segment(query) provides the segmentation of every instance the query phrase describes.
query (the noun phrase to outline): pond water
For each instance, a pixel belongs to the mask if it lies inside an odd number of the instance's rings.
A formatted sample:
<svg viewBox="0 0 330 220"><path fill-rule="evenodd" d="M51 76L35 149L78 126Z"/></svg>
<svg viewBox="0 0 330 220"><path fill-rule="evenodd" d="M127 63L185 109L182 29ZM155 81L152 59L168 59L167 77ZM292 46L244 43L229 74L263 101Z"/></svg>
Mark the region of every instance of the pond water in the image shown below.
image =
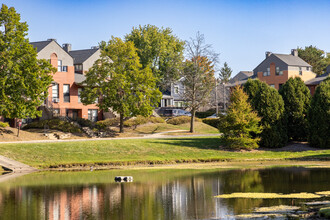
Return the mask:
<svg viewBox="0 0 330 220"><path fill-rule="evenodd" d="M227 218L234 215L244 213L250 213L255 207L279 205L293 205L307 200L287 199L227 199L213 198L217 195L239 192L292 193L330 191L330 169L289 167L288 168L252 169L228 170L218 169L208 170L156 169L146 170L121 170L82 172L45 172L35 173L13 179L6 182L0 183L0 219L132 219L212 219ZM113 180L115 176L129 176L134 176L134 182L128 183L117 183Z"/></svg>

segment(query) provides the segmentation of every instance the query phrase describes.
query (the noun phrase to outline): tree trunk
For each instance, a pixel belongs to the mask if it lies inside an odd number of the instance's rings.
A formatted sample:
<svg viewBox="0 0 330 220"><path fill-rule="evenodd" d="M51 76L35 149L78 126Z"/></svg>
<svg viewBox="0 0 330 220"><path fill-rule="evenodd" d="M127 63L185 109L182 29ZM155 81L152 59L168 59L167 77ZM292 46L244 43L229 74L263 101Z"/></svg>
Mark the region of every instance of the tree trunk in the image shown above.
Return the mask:
<svg viewBox="0 0 330 220"><path fill-rule="evenodd" d="M122 113L120 113L120 131L118 132L123 133L124 133L124 117Z"/></svg>
<svg viewBox="0 0 330 220"><path fill-rule="evenodd" d="M17 137L19 137L20 126L18 126Z"/></svg>
<svg viewBox="0 0 330 220"><path fill-rule="evenodd" d="M192 110L191 113L191 117L190 128L190 132L193 133L194 133L194 122L195 114L195 110Z"/></svg>

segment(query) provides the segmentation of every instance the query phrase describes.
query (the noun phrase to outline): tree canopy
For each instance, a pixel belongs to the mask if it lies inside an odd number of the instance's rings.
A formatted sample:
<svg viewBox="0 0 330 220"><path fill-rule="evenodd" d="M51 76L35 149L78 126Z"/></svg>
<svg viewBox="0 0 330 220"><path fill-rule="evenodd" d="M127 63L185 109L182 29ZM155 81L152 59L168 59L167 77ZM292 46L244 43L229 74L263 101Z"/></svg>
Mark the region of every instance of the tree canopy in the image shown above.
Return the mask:
<svg viewBox="0 0 330 220"><path fill-rule="evenodd" d="M225 62L223 67L221 68L219 73L219 77L221 81L221 82L226 83L228 83L230 79L232 73L232 69L228 66L227 62Z"/></svg>
<svg viewBox="0 0 330 220"><path fill-rule="evenodd" d="M313 67L312 69L315 74L319 75L323 74L326 69L327 66L330 65L330 59L326 58L324 55L324 51L314 46L310 45L311 46L307 46L303 49L304 48L298 48L298 56Z"/></svg>
<svg viewBox="0 0 330 220"><path fill-rule="evenodd" d="M173 31L169 28L159 28L153 25L149 25L141 26L136 28L134 27L131 32L125 36L125 41L132 41L137 49L137 53L140 58L140 61L142 65L142 68L150 67L154 75L158 81L157 85L165 91L171 83L179 78L180 72L182 68L183 55L184 45L184 41L182 41L171 32Z"/></svg>
<svg viewBox="0 0 330 220"><path fill-rule="evenodd" d="M308 136L308 132L307 113L310 106L311 95L309 90L304 83L300 77L296 77L294 78L290 78L282 87L279 91L284 101L285 107L285 113L287 120L288 138L292 140L300 141L302 140L306 140Z"/></svg>
<svg viewBox="0 0 330 220"><path fill-rule="evenodd" d="M95 62L91 69L87 72L85 82L86 86L81 95L83 104L90 104L94 102L96 98L100 97L100 101L97 104L100 109L107 111L111 108L115 112L119 113L120 117L120 132L123 132L123 123L124 117L131 117L139 115L145 116L149 116L152 112L154 108L153 106L157 106L161 98L161 94L156 87L156 80L149 67L142 68L136 49L132 41L125 42L118 38L113 37L106 43L102 42L101 58Z"/></svg>
<svg viewBox="0 0 330 220"><path fill-rule="evenodd" d="M194 120L195 114L199 107L203 106L209 102L211 92L215 84L214 71L215 73L214 66L216 64L217 54L213 53L210 49L210 45L205 44L204 36L198 33L197 32L196 39L186 42L187 50L187 55L189 59L184 62L184 68L182 74L183 79L182 83L185 89L184 93L182 94L183 98L186 102L186 106L191 110L191 121L190 132L194 132Z"/></svg>
<svg viewBox="0 0 330 220"><path fill-rule="evenodd" d="M330 90L330 77L329 77L321 83L316 89L314 96L312 98L311 105L308 113L309 131L309 135L308 140L311 146L316 147L326 148L330 148Z"/></svg>
<svg viewBox="0 0 330 220"><path fill-rule="evenodd" d="M282 147L286 144L288 139L287 134L286 125L286 121L284 113L284 102L281 96L277 90L271 87L265 83L259 80L255 80L249 79L244 85L244 91L248 94L249 98L251 104L253 109L258 112L258 114L261 118L261 125L263 126L263 130L260 136L261 138L260 145L266 147Z"/></svg>
<svg viewBox="0 0 330 220"><path fill-rule="evenodd" d="M13 7L9 8L3 4L0 13L0 115L11 119L16 118L24 119L27 118L34 118L41 115L41 111L36 110L44 101L48 95L48 88L52 81L52 74L56 72L56 71L47 60L38 60L36 51L31 44L30 46L27 36L28 26L25 22L20 22L20 14L17 13Z"/></svg>
<svg viewBox="0 0 330 220"><path fill-rule="evenodd" d="M251 106L248 101L248 96L241 87L237 86L232 90L230 98L230 105L227 111L227 115L220 117L219 129L223 134L221 137L221 142L225 145L231 148L238 149L243 148L247 149L251 149L258 148L258 143L260 140L260 138L256 136L262 132L262 127L260 124L261 118L253 111Z"/></svg>

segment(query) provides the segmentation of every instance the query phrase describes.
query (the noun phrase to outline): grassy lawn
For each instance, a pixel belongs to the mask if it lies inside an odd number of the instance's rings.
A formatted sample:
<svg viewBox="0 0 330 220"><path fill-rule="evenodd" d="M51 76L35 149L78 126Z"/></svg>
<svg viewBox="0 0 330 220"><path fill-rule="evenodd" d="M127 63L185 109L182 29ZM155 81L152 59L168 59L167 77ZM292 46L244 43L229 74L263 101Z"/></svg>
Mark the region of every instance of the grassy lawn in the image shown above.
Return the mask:
<svg viewBox="0 0 330 220"><path fill-rule="evenodd" d="M218 137L194 137L192 138L149 139L130 139L70 142L52 143L14 144L1 144L0 149L1 155L17 160L35 167L44 168L65 165L69 166L74 165L97 164L102 165L106 164L111 165L121 165L143 163L159 163L190 162L217 161L236 160L234 161L267 160L298 159L304 158L315 159L325 159L330 157L330 150L323 150L296 152L281 151L281 152L260 150L248 152L236 152L219 150L219 141Z"/></svg>

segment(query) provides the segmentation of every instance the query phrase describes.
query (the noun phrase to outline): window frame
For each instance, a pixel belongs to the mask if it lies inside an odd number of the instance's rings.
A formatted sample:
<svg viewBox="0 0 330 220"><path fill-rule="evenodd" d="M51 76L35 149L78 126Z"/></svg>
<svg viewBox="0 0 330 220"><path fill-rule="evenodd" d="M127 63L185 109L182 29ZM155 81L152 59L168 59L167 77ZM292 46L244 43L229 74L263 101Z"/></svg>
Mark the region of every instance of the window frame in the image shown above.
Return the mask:
<svg viewBox="0 0 330 220"><path fill-rule="evenodd" d="M59 85L60 84L56 83L52 85L52 99L53 99L57 98L58 100L59 96ZM54 87L56 87L56 91L55 89L57 95L55 97L54 94L55 94L54 91Z"/></svg>
<svg viewBox="0 0 330 220"><path fill-rule="evenodd" d="M62 68L62 64L63 66L62 60L58 59L57 62L58 66L57 67L57 72L62 72L63 71Z"/></svg>
<svg viewBox="0 0 330 220"><path fill-rule="evenodd" d="M63 102L68 103L70 103L70 84L63 84ZM68 86L68 90L67 91L69 92L65 92L65 87Z"/></svg>

